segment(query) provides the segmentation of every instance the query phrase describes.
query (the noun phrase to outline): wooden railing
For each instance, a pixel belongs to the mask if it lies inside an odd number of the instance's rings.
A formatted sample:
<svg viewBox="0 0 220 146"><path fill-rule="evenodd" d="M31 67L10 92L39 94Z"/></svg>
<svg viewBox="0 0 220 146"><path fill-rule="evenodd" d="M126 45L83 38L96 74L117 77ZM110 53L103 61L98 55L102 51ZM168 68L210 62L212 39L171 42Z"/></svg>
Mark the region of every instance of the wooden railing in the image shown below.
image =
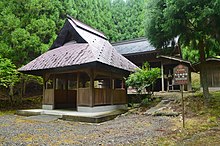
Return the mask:
<svg viewBox="0 0 220 146"><path fill-rule="evenodd" d="M50 105L54 104L54 89L45 89L43 101L43 104L50 104Z"/></svg>
<svg viewBox="0 0 220 146"><path fill-rule="evenodd" d="M68 103L72 102L70 103L74 102L75 98L76 100L76 96L77 90L56 90L54 91L55 95L55 102L58 103Z"/></svg>
<svg viewBox="0 0 220 146"><path fill-rule="evenodd" d="M95 88L94 93L95 91L94 96L95 96L94 105L102 105L111 104L112 90L107 88Z"/></svg>
<svg viewBox="0 0 220 146"><path fill-rule="evenodd" d="M79 92L78 95L78 105L82 105L89 106L90 104L90 88L79 88L78 91Z"/></svg>
<svg viewBox="0 0 220 146"><path fill-rule="evenodd" d="M127 101L126 90L122 89L117 89L113 90L113 104L123 104L127 103Z"/></svg>
<svg viewBox="0 0 220 146"><path fill-rule="evenodd" d="M101 105L121 104L125 104L127 103L126 92L124 89L117 89L111 90L113 89L99 88L95 88L94 91L94 97L93 104L94 106ZM89 106L91 105L90 101L90 97L91 93L90 88L79 88L78 91L79 91L78 96L78 102L77 100L78 105L83 106Z"/></svg>
<svg viewBox="0 0 220 146"><path fill-rule="evenodd" d="M56 105L65 104L65 105L69 104L75 107L77 102L78 105L85 106L89 106L91 105L90 100L90 95L91 93L90 88L79 88L78 91L79 91L78 96L78 101L76 101L77 90L70 90L66 91L60 90L46 89L45 92L45 96L43 99L43 104L54 104L55 101ZM127 103L126 92L124 89L117 89L111 90L113 89L99 88L95 88L94 91L94 97L93 104L94 106L101 105L123 104Z"/></svg>

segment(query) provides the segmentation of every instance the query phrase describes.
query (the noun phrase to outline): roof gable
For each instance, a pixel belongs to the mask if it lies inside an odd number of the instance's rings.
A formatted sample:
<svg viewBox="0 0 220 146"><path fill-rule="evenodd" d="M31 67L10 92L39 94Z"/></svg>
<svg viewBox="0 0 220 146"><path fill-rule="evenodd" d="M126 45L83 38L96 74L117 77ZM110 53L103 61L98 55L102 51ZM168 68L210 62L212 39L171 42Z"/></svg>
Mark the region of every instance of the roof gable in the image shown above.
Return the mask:
<svg viewBox="0 0 220 146"><path fill-rule="evenodd" d="M71 19L71 23L72 22L78 27L89 32L94 34L107 40L107 38L104 34L104 33L101 32L85 24L81 22L76 19L75 19L70 16L66 16L70 19L67 19L70 21Z"/></svg>

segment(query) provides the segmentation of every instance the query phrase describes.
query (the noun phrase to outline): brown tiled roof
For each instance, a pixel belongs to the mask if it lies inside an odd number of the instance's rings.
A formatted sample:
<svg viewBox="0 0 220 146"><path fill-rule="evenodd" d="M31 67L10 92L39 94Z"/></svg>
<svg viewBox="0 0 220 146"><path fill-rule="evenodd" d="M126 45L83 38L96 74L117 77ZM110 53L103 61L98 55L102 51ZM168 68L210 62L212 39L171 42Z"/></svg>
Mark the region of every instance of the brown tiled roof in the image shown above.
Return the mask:
<svg viewBox="0 0 220 146"><path fill-rule="evenodd" d="M67 43L62 46L61 47L50 50L38 57L26 65L19 69L19 71L23 72L28 71L32 71L50 69L77 65L81 65L87 63L95 62L99 62L107 65L110 66L128 71L134 71L137 66L135 65L116 51L115 49L109 42L103 34L88 26L72 18L68 17L68 21L72 26L77 33L79 35L84 39L86 43L78 43L74 41Z"/></svg>

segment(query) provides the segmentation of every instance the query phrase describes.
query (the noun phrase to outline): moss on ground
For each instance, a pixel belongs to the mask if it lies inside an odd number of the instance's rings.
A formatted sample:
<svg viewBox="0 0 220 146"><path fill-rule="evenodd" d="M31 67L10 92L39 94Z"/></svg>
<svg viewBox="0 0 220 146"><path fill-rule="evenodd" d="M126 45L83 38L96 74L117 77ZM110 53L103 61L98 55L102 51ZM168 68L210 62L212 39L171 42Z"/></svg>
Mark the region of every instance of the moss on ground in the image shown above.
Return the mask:
<svg viewBox="0 0 220 146"><path fill-rule="evenodd" d="M13 114L17 111L13 110L3 110L5 111L0 111L0 116L9 115L9 114Z"/></svg>

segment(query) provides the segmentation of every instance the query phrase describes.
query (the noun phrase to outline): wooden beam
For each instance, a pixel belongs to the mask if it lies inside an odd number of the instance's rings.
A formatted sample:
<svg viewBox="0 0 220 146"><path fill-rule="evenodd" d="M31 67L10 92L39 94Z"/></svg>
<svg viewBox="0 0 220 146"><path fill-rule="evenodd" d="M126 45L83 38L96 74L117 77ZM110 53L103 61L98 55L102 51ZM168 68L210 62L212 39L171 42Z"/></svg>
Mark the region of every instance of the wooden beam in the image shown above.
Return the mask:
<svg viewBox="0 0 220 146"><path fill-rule="evenodd" d="M98 75L102 75L108 77L113 76L111 77L118 78L123 78L123 75L121 74L115 74L110 71L109 72L97 69L96 68L95 73L96 77Z"/></svg>

